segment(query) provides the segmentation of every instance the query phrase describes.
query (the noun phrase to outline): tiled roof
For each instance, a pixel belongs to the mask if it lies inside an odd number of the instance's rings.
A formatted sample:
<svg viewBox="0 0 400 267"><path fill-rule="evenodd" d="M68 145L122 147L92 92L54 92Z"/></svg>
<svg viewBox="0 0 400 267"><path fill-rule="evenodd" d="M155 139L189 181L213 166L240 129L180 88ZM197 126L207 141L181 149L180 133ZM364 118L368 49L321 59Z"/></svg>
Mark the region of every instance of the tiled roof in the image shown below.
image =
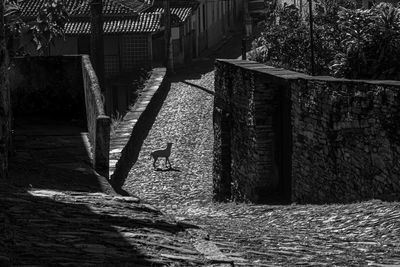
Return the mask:
<svg viewBox="0 0 400 267"><path fill-rule="evenodd" d="M103 25L103 29L105 34L116 33L148 33L157 31L160 29L160 25L161 13L140 13L137 17L133 18L120 18L108 19L104 21ZM81 20L82 21L71 21L66 24L65 29L65 33L73 35L82 34L90 34L90 22Z"/></svg>
<svg viewBox="0 0 400 267"><path fill-rule="evenodd" d="M192 13L192 8L190 7L172 7L170 8L171 12L171 15L174 15L178 17L181 22L185 21ZM164 13L164 8L160 7L152 7L147 11L152 12Z"/></svg>
<svg viewBox="0 0 400 267"><path fill-rule="evenodd" d="M199 1L195 0L169 0L171 8L172 7L186 7L190 6L195 7L199 5ZM163 6L164 2L164 0L154 0L154 6Z"/></svg>
<svg viewBox="0 0 400 267"><path fill-rule="evenodd" d="M199 2L195 0L170 0L170 7L171 15L176 17L179 18L179 21L182 22L186 20L194 11L198 6ZM163 14L164 12L164 4L162 0L155 0L153 6L147 10L149 11L147 12L158 12Z"/></svg>
<svg viewBox="0 0 400 267"><path fill-rule="evenodd" d="M104 16L115 15L133 15L134 13L142 11L145 8L149 7L152 3L148 0L103 0L103 12ZM90 0L64 0L64 3L68 12L72 16L90 16L90 6L89 4ZM44 5L45 0L22 0L20 4L21 5L22 17L36 17L39 12L40 8Z"/></svg>
<svg viewBox="0 0 400 267"><path fill-rule="evenodd" d="M143 10L153 5L153 0L118 0L118 2L130 8L137 10L138 12Z"/></svg>

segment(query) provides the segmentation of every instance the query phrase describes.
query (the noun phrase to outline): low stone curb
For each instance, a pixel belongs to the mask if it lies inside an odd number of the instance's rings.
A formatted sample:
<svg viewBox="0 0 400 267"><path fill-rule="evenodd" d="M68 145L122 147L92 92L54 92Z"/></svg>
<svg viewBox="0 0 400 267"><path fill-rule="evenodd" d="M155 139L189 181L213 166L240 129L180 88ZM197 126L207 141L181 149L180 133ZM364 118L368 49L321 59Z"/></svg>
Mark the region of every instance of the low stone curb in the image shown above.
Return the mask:
<svg viewBox="0 0 400 267"><path fill-rule="evenodd" d="M147 82L138 99L134 105L127 113L111 138L110 145L110 165L109 170L111 183L114 188L120 189L131 168L137 159L143 142L147 135L162 104L167 93L166 76L166 68L154 68L152 72L151 76Z"/></svg>

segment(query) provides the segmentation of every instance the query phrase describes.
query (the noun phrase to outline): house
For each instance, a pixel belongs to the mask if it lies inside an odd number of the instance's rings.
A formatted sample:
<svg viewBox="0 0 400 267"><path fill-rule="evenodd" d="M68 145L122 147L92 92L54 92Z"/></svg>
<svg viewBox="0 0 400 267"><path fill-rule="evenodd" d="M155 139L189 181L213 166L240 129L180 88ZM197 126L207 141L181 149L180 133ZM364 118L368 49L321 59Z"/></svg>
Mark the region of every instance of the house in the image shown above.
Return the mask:
<svg viewBox="0 0 400 267"><path fill-rule="evenodd" d="M223 40L228 34L228 32L241 24L243 20L243 4L245 0L216 0L212 1L206 0L198 0L199 4L196 17L196 21L198 40L198 51L200 52L208 48L212 48Z"/></svg>
<svg viewBox="0 0 400 267"><path fill-rule="evenodd" d="M112 110L118 110L121 114L129 105L131 90L129 80L134 72L139 68L144 68L162 64L165 57L165 44L163 18L165 12L163 0L103 0L103 15L105 82L105 87L110 89L110 96L113 100L110 105ZM196 57L204 50L212 47L219 43L233 26L241 13L241 0L170 0L172 52L174 65L179 65L187 62ZM55 45L48 48L47 55L90 54L90 1L74 0L64 0L64 4L70 16L65 26L65 38L56 40ZM21 0L22 18L27 21L35 19L46 0ZM38 54L33 46L27 46L25 50L32 55Z"/></svg>
<svg viewBox="0 0 400 267"><path fill-rule="evenodd" d="M212 1L206 0L170 0L171 23L171 33L174 65L179 65L189 61L193 58L198 57L205 49L214 47L219 43L228 35L228 31L234 28L242 15L243 0L216 0ZM164 58L165 49L162 49L164 45L163 33L161 31L158 35L154 35L153 40L153 60L160 63ZM165 14L163 0L155 0L153 6L145 12L159 12Z"/></svg>
<svg viewBox="0 0 400 267"><path fill-rule="evenodd" d="M106 78L129 72L139 67L148 67L162 64L165 57L165 47L163 17L165 12L163 0L103 0L105 71ZM205 49L214 47L226 37L229 30L233 29L242 16L243 6L243 0L170 0L172 46L175 65L183 64L198 56ZM65 0L64 3L70 16L70 20L65 27L65 38L56 41L54 46L50 47L48 51L48 55L90 54L90 1L70 0ZM46 0L22 0L21 4L22 16L24 20L34 20ZM26 50L33 55L38 53L32 47Z"/></svg>
<svg viewBox="0 0 400 267"><path fill-rule="evenodd" d="M199 2L195 0L172 0L170 2L171 24L171 34L174 65L179 65L189 61L198 55L198 37L196 33L196 14L199 4ZM165 57L165 41L164 32L165 26L163 23L159 32L153 35L153 64L162 64ZM162 0L155 0L152 6L144 12L147 13L158 13L165 14L164 1Z"/></svg>
<svg viewBox="0 0 400 267"><path fill-rule="evenodd" d="M106 77L111 77L123 73L128 73L140 67L147 67L151 66L152 56L152 35L160 30L161 20L161 13L151 12L142 12L151 7L151 1L147 0L103 0L103 7L104 52L105 72ZM89 1L71 0L65 0L64 3L69 14L70 18L65 27L65 38L56 40L54 46L49 47L48 55L90 54L90 8ZM45 0L25 0L21 2L22 16L24 20L30 20L35 18L39 11ZM31 47L28 52L33 55L37 52Z"/></svg>

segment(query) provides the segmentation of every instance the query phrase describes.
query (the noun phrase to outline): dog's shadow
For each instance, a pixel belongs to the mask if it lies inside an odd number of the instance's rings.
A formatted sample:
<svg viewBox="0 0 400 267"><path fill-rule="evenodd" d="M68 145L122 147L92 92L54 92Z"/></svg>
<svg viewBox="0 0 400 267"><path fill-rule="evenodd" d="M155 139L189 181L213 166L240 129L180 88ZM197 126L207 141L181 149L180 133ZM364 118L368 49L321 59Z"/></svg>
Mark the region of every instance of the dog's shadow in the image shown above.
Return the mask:
<svg viewBox="0 0 400 267"><path fill-rule="evenodd" d="M164 172L168 172L172 171L177 172L181 172L181 170L177 168L172 167L162 168L157 167L155 170L155 171Z"/></svg>

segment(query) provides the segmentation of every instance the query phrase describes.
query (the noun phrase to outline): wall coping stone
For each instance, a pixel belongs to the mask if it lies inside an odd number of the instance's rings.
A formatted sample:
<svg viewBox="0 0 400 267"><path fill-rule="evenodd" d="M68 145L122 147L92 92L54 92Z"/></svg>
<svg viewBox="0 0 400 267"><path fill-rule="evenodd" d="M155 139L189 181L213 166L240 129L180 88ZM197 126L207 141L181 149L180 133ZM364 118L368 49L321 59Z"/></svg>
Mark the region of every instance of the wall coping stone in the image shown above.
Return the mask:
<svg viewBox="0 0 400 267"><path fill-rule="evenodd" d="M245 69L264 74L268 74L273 76L287 80L292 80L301 79L311 81L325 81L336 82L359 83L364 83L376 85L400 86L400 81L392 80L377 80L355 79L337 78L330 76L312 76L305 74L281 68L278 68L260 63L254 61L233 59L216 59L216 62L229 64L231 65L240 67Z"/></svg>
<svg viewBox="0 0 400 267"><path fill-rule="evenodd" d="M146 114L153 108L152 104L157 101L158 96L163 88L164 80L166 73L166 68L153 68L151 75L136 102L127 112L115 132L114 136L111 137L110 148L110 163L109 172L111 179L111 183L117 188L122 185L116 185L114 181L124 179L126 177L115 177L120 176L119 172L126 172L127 170L121 171L117 169L127 168L130 166L125 161L132 156L128 155L136 148L131 148L136 145L134 143L138 137L135 136L135 132L141 131L140 126L141 122L147 119Z"/></svg>
<svg viewBox="0 0 400 267"><path fill-rule="evenodd" d="M93 158L92 156L94 170L108 179L109 169L109 157L110 135L110 125L111 121L110 117L105 114L104 101L98 79L89 57L88 55L81 55L82 67L82 71L85 96L86 112L89 136L92 148Z"/></svg>

